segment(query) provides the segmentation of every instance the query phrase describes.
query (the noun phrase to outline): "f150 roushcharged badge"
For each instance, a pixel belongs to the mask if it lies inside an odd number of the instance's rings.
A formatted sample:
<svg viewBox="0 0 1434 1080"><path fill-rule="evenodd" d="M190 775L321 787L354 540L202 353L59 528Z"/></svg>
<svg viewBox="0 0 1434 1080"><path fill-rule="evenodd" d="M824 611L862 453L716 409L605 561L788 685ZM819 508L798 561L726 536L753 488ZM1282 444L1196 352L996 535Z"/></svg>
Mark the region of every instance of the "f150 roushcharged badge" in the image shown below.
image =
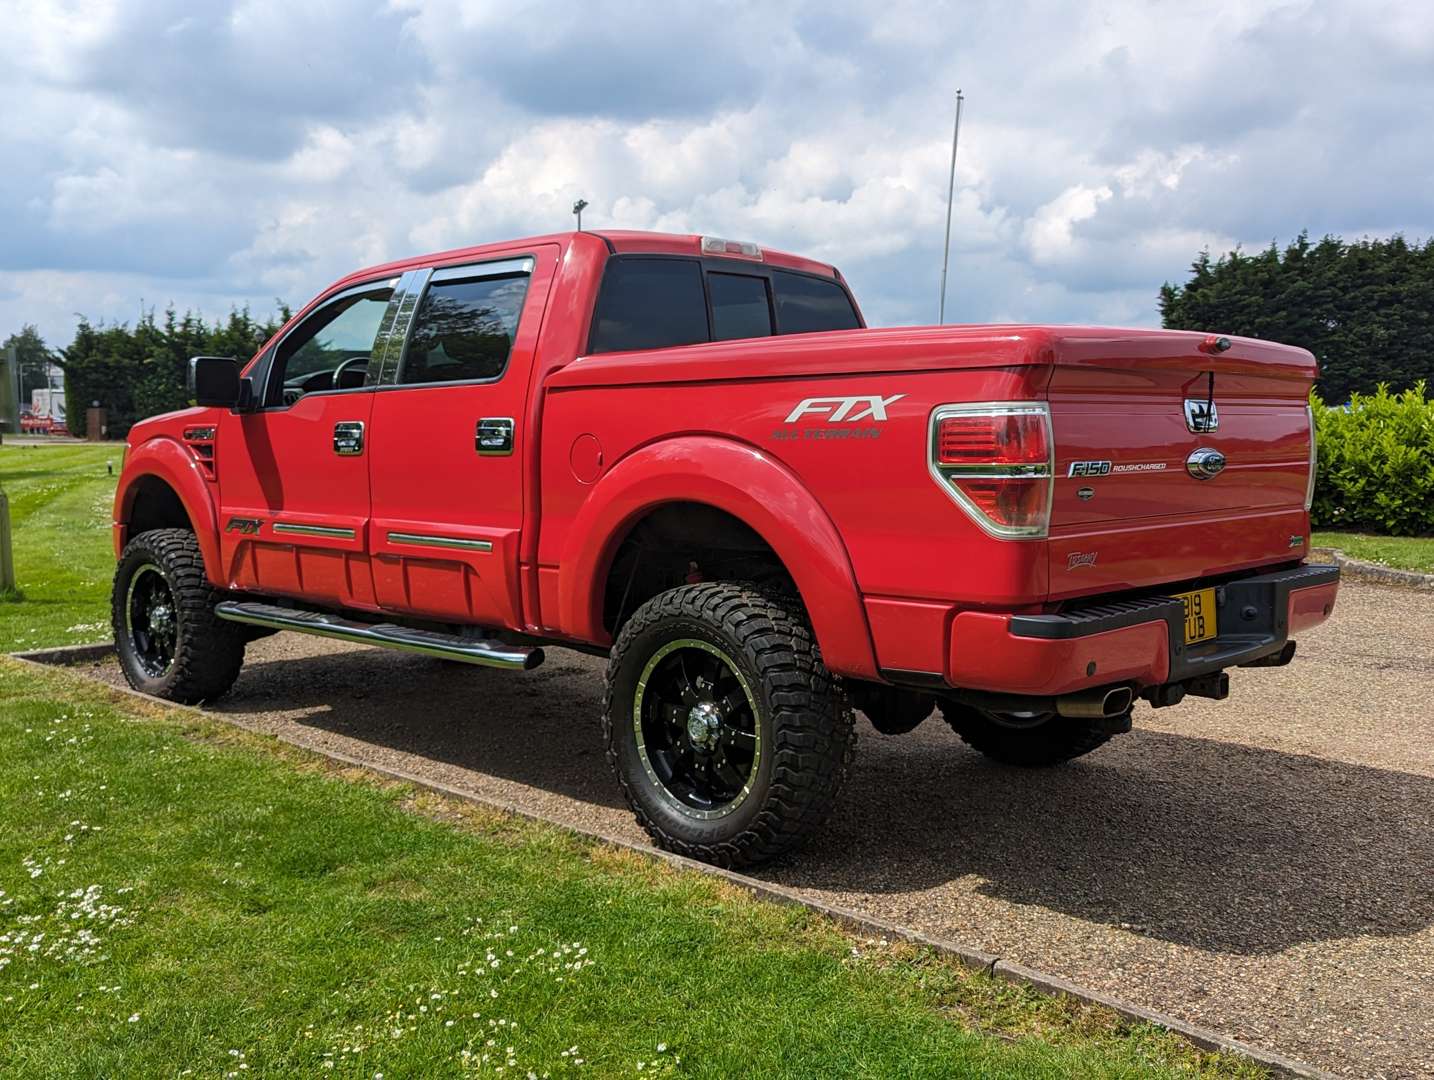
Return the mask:
<svg viewBox="0 0 1434 1080"><path fill-rule="evenodd" d="M1116 474L1164 471L1168 465L1162 462L1125 463L1116 464L1104 459L1104 461L1074 461L1070 463L1067 477L1095 477Z"/></svg>

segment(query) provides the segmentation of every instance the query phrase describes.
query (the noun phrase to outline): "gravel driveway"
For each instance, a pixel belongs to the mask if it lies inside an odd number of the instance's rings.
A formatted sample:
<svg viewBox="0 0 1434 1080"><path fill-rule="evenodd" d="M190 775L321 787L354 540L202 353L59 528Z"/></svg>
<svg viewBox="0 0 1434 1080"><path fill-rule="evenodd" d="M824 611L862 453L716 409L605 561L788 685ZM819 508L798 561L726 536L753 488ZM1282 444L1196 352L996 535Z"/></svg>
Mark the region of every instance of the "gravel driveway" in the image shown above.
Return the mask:
<svg viewBox="0 0 1434 1080"><path fill-rule="evenodd" d="M829 901L936 934L1353 1077L1434 1077L1434 594L1346 583L1332 623L1309 634L1290 668L1234 672L1229 702L1193 701L1161 712L1138 706L1135 731L1076 763L1052 771L1027 772L996 766L967 750L936 716L911 735L884 738L863 722L856 764L837 819L804 853L762 875ZM641 840L598 747L602 662L558 649L534 673L516 675L281 634L252 645L244 675L218 712L291 741L394 766L570 822ZM112 663L93 672L118 682Z"/></svg>

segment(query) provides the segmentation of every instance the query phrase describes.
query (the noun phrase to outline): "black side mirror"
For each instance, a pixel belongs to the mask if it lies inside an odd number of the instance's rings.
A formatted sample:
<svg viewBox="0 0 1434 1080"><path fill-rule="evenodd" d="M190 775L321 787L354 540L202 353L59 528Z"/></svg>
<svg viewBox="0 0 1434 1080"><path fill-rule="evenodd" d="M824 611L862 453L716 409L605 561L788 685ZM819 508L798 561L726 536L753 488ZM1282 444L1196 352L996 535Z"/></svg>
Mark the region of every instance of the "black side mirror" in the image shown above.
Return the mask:
<svg viewBox="0 0 1434 1080"><path fill-rule="evenodd" d="M235 407L241 403L240 361L233 357L198 356L191 358L189 365L188 388L191 396L199 406Z"/></svg>

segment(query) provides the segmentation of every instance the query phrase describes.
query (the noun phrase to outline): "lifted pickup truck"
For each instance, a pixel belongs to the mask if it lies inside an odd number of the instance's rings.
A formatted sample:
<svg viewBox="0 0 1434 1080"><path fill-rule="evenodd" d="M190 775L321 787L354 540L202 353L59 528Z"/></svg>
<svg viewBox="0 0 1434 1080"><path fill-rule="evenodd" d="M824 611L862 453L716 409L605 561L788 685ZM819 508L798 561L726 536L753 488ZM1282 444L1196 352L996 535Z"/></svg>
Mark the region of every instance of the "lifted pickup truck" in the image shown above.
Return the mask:
<svg viewBox="0 0 1434 1080"><path fill-rule="evenodd" d="M1225 698L1230 668L1288 664L1298 634L1330 616L1339 571L1303 563L1315 464L1307 397L1316 371L1309 352L1264 342L1175 332L1011 325L868 329L841 275L827 264L712 237L579 232L452 251L359 271L325 289L248 362L202 356L191 363L195 408L144 421L133 429L115 503L113 623L121 664L135 688L185 703L217 698L236 682L248 640L282 629L521 671L539 664L544 643L610 655L603 722L608 757L636 817L661 846L725 865L750 865L793 847L828 817L852 756L854 707L884 733L908 732L936 710L971 747L1009 765L1048 766L1090 751L1129 728L1136 699L1164 708L1189 695Z"/></svg>

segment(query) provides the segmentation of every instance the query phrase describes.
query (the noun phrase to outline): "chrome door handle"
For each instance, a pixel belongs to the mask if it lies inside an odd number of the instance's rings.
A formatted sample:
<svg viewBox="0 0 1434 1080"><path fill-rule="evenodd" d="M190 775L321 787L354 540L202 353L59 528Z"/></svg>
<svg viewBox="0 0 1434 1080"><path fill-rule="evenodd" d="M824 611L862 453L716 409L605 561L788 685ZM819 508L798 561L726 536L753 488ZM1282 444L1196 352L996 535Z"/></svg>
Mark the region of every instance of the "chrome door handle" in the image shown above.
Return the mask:
<svg viewBox="0 0 1434 1080"><path fill-rule="evenodd" d="M333 438L333 449L336 454L342 456L356 456L362 454L364 446L364 430L365 426L363 422L337 422L334 427Z"/></svg>
<svg viewBox="0 0 1434 1080"><path fill-rule="evenodd" d="M477 421L475 439L475 448L480 456L506 456L513 454L514 444L514 420L510 418L484 418Z"/></svg>

